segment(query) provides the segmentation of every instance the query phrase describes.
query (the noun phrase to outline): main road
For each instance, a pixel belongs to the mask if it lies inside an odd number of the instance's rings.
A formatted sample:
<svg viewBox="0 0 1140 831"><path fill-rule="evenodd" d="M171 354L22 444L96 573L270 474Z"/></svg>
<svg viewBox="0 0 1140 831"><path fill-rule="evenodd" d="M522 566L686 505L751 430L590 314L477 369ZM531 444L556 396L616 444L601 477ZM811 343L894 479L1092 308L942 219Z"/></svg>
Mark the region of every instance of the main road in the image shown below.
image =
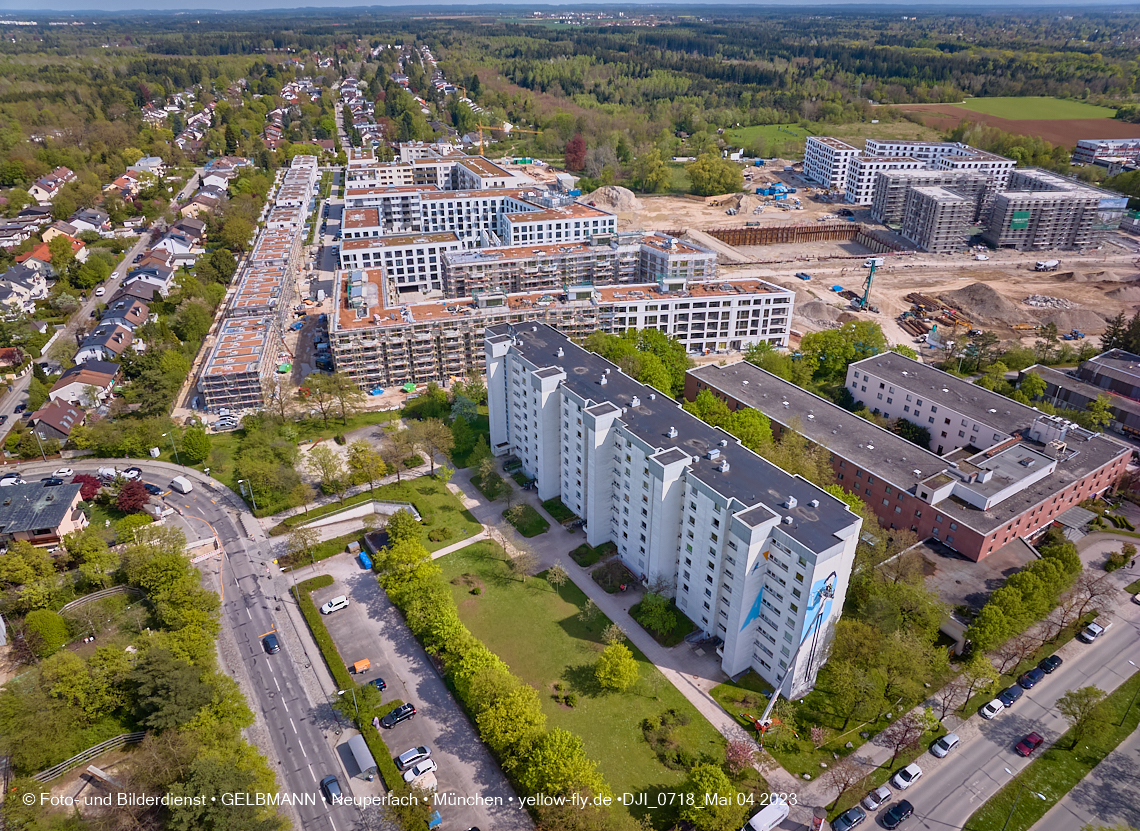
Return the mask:
<svg viewBox="0 0 1140 831"><path fill-rule="evenodd" d="M319 781L329 774L336 775L346 796L363 783L350 779L335 750L336 738L328 701L313 701L301 673L312 665L305 648L310 635L295 631L282 607L290 599L277 593L272 580L272 544L238 497L218 482L192 469L152 460L115 461L120 468L134 464L143 469L143 480L165 488L163 499L192 525L201 524L201 538L215 537L222 553L199 564L206 580L222 597L223 630L217 648L222 669L239 683L260 719L250 732L276 772L281 794L315 797L315 804L293 806L295 826L306 831L347 831L360 825L360 813L356 807L326 804L319 792ZM46 475L67 462L56 461L21 464L20 470L29 482ZM185 496L166 488L174 474L189 477L195 487ZM281 651L269 656L263 647L262 638L271 632L277 633ZM70 462L76 473L93 473L110 462Z"/></svg>

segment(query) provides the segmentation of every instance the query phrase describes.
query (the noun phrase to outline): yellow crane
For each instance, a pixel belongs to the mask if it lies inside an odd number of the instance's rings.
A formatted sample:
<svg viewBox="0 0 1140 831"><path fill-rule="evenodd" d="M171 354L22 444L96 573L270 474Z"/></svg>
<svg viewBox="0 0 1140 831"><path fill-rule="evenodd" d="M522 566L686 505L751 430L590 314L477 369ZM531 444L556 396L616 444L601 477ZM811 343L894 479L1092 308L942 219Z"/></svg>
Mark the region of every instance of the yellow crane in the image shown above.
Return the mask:
<svg viewBox="0 0 1140 831"><path fill-rule="evenodd" d="M497 129L509 135L516 132L533 134L538 135L544 131L538 130L530 130L511 126L513 127L508 131L495 127L487 127L488 131ZM477 125L479 136L479 150L480 156L484 156L484 149L483 134L484 130L483 125Z"/></svg>

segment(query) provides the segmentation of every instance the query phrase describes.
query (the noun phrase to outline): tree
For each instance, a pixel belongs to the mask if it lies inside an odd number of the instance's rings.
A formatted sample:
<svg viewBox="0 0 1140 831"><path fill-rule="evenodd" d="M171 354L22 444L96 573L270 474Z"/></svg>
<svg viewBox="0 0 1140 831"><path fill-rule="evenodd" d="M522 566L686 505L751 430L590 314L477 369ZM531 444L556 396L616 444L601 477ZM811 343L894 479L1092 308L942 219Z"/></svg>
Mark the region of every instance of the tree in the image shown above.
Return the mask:
<svg viewBox="0 0 1140 831"><path fill-rule="evenodd" d="M1102 349L1106 351L1117 349L1131 350L1126 338L1127 327L1124 312L1120 312L1117 316L1109 320L1105 330L1101 336Z"/></svg>
<svg viewBox="0 0 1140 831"><path fill-rule="evenodd" d="M608 645L615 644L622 644L628 637L628 632L618 624L614 623L609 623L601 633L602 642Z"/></svg>
<svg viewBox="0 0 1140 831"><path fill-rule="evenodd" d="M410 428L413 441L417 447L425 452L429 459L431 475L435 473L434 463L436 455L447 456L454 446L454 439L451 429L441 420L434 418L429 418L421 422L417 422Z"/></svg>
<svg viewBox="0 0 1140 831"><path fill-rule="evenodd" d="M1018 389L1025 395L1028 400L1033 400L1043 395L1048 387L1045 382L1038 373L1028 372L1023 375L1018 385Z"/></svg>
<svg viewBox="0 0 1140 831"><path fill-rule="evenodd" d="M377 558L377 565L382 575L384 588L391 592L410 582L425 579L433 574L439 574L439 568L432 560L429 552L420 543L406 540L381 548Z"/></svg>
<svg viewBox="0 0 1140 831"><path fill-rule="evenodd" d="M159 732L191 722L213 697L213 688L204 680L202 670L176 656L165 648L153 648L142 657L128 677L133 690L136 714L140 722L149 728Z"/></svg>
<svg viewBox="0 0 1140 831"><path fill-rule="evenodd" d="M861 782L867 773L867 769L855 758L849 756L840 759L829 765L823 775L824 781L837 792L834 803L830 806L834 809L842 798L852 787Z"/></svg>
<svg viewBox="0 0 1140 831"><path fill-rule="evenodd" d="M75 255L71 239L65 235L60 235L52 238L48 245L51 266L57 275L64 274Z"/></svg>
<svg viewBox="0 0 1140 831"><path fill-rule="evenodd" d="M477 434L471 429L467 420L462 416L457 416L452 424L451 429L453 442L452 459L469 454L474 446Z"/></svg>
<svg viewBox="0 0 1140 831"><path fill-rule="evenodd" d="M203 462L209 457L211 446L211 440L203 428L193 427L186 430L182 438L181 452L190 464L197 464Z"/></svg>
<svg viewBox="0 0 1140 831"><path fill-rule="evenodd" d="M669 604L668 598L658 594L647 593L639 605L637 620L646 628L662 636L671 631L676 625L677 619Z"/></svg>
<svg viewBox="0 0 1140 831"><path fill-rule="evenodd" d="M313 373L305 377L298 391L298 396L303 400L316 407L321 415L324 426L328 427L328 420L337 400L331 377L322 373Z"/></svg>
<svg viewBox="0 0 1140 831"><path fill-rule="evenodd" d="M568 574L562 565L557 563L548 569L546 579L556 590L561 588L565 584L568 579Z"/></svg>
<svg viewBox="0 0 1140 831"><path fill-rule="evenodd" d="M124 513L139 513L149 500L149 496L142 482L138 478L126 482L120 489L116 502L116 507Z"/></svg>
<svg viewBox="0 0 1140 831"><path fill-rule="evenodd" d="M1093 429L1100 429L1106 427L1113 421L1115 417L1112 412L1112 401L1107 395L1101 394L1087 405L1088 421Z"/></svg>
<svg viewBox="0 0 1140 831"><path fill-rule="evenodd" d="M996 661L996 668L1001 674L1033 655L1042 644L1042 640L1026 631L1009 638L991 653Z"/></svg>
<svg viewBox="0 0 1140 831"><path fill-rule="evenodd" d="M1117 589L1109 574L1089 571L1081 571L1077 576L1073 586L1069 594L1076 604L1074 609L1075 619L1079 619L1093 609L1100 608L1108 598L1115 594Z"/></svg>
<svg viewBox="0 0 1140 831"><path fill-rule="evenodd" d="M477 403L465 395L457 393L453 401L451 411L451 417L452 421L461 418L468 423L478 417Z"/></svg>
<svg viewBox="0 0 1140 831"><path fill-rule="evenodd" d="M727 739L725 747L725 764L731 777L737 777L746 770L755 766L757 757L757 748L755 743L750 739L744 736Z"/></svg>
<svg viewBox="0 0 1140 831"><path fill-rule="evenodd" d="M687 796L678 813L680 819L690 824L695 831L736 831L743 823L745 806L739 803L737 790L719 766L710 764L699 764L692 768L680 789Z"/></svg>
<svg viewBox="0 0 1140 831"><path fill-rule="evenodd" d="M906 713L900 717L879 734L875 741L879 744L892 750L893 754L888 767L892 768L900 753L916 748L927 728L922 719L912 713Z"/></svg>
<svg viewBox="0 0 1140 831"><path fill-rule="evenodd" d="M119 554L104 543L99 547L95 547L85 553L83 560L79 566L80 573L88 582L101 588L106 588L109 584L112 576L119 566L120 560Z"/></svg>
<svg viewBox="0 0 1140 831"><path fill-rule="evenodd" d="M983 653L995 647L1008 637L1011 627L1009 622L1002 610L987 602L967 631L967 639L973 643L975 649Z"/></svg>
<svg viewBox="0 0 1140 831"><path fill-rule="evenodd" d="M388 434L388 441L381 444L379 452L388 469L395 471L399 483L401 471L407 468L406 462L413 449L413 439L407 430L398 429Z"/></svg>
<svg viewBox="0 0 1140 831"><path fill-rule="evenodd" d="M319 533L316 528L299 525L292 529L285 547L292 566L300 565L305 558L315 563L315 550L319 542Z"/></svg>
<svg viewBox="0 0 1140 831"><path fill-rule="evenodd" d="M585 140L581 134L576 134L567 144L565 148L565 166L568 171L576 172L584 169L587 149Z"/></svg>
<svg viewBox="0 0 1140 831"><path fill-rule="evenodd" d="M81 485L80 497L84 501L91 501L102 487L102 483L96 476L88 474L77 474L72 478L72 483Z"/></svg>
<svg viewBox="0 0 1140 831"><path fill-rule="evenodd" d="M826 686L832 707L843 720L842 730L846 730L851 719L873 696L871 695L873 684L864 670L850 661L833 659L827 663Z"/></svg>
<svg viewBox="0 0 1140 831"><path fill-rule="evenodd" d="M314 446L308 453L306 459L306 466L319 477L322 489L326 493L336 493L343 503L346 488L346 474L343 456L325 444Z"/></svg>
<svg viewBox="0 0 1140 831"><path fill-rule="evenodd" d="M599 658L595 669L595 673L598 681L603 688L623 692L637 681L639 674L639 669L631 651L623 643L615 643L606 647Z"/></svg>
<svg viewBox="0 0 1140 831"><path fill-rule="evenodd" d="M353 441L348 445L347 454L348 467L352 472L355 480L367 481L370 486L370 491L374 492L375 482L386 474L386 466L381 456L368 441L362 439Z"/></svg>
<svg viewBox="0 0 1140 831"><path fill-rule="evenodd" d="M339 372L327 377L329 390L340 412L342 423L346 425L349 417L361 409L365 400L364 394L349 376Z"/></svg>
<svg viewBox="0 0 1140 831"><path fill-rule="evenodd" d="M667 188L670 182L670 172L664 161L660 150L654 147L638 157L634 164L633 178L639 189L647 193L657 193Z"/></svg>
<svg viewBox="0 0 1140 831"><path fill-rule="evenodd" d="M1084 739L1097 737L1110 725L1106 709L1102 704L1105 698L1105 692L1094 686L1087 686L1074 690L1069 690L1056 701L1056 707L1069 724L1073 737L1071 748L1075 748L1078 743Z"/></svg>
<svg viewBox="0 0 1140 831"><path fill-rule="evenodd" d="M510 557L508 564L511 571L520 577L521 582L525 582L526 578L537 565L538 561L537 555L532 551L528 549L520 549L514 555Z"/></svg>
<svg viewBox="0 0 1140 831"><path fill-rule="evenodd" d="M46 609L37 609L28 613L24 620L25 635L37 657L45 658L56 653L66 645L70 638L66 620L56 612Z"/></svg>
<svg viewBox="0 0 1140 831"><path fill-rule="evenodd" d="M706 196L740 191L743 185L742 173L740 167L710 151L702 155L686 166L692 186L693 192L699 195Z"/></svg>
<svg viewBox="0 0 1140 831"><path fill-rule="evenodd" d="M391 515L387 521L386 528L389 544L395 544L403 542L410 542L422 545L423 525L407 509L400 509Z"/></svg>
<svg viewBox="0 0 1140 831"><path fill-rule="evenodd" d="M539 736L529 747L518 766L518 782L524 792L563 796L576 792L589 792L595 796L604 797L611 795L610 789L597 769L597 764L586 756L581 738L561 728L557 728Z"/></svg>
<svg viewBox="0 0 1140 831"><path fill-rule="evenodd" d="M534 741L545 730L546 721L537 692L531 685L519 684L475 716L481 740L501 759L505 759L504 766L507 771L519 763L519 750Z"/></svg>
<svg viewBox="0 0 1140 831"><path fill-rule="evenodd" d="M243 217L234 215L227 217L219 233L219 238L224 247L232 251L246 251L253 236L254 226L251 222Z"/></svg>

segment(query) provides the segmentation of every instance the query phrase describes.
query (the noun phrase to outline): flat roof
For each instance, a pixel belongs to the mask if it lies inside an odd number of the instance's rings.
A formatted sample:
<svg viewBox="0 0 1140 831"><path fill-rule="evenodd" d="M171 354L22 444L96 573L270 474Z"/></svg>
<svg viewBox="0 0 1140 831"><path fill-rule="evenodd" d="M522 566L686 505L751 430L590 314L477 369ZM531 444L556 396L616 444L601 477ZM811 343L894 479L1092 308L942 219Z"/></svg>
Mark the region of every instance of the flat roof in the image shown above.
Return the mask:
<svg viewBox="0 0 1140 831"><path fill-rule="evenodd" d="M921 194L941 202L948 202L953 201L957 202L974 201L954 191L942 186L920 186L912 188L913 191Z"/></svg>
<svg viewBox="0 0 1140 831"><path fill-rule="evenodd" d="M1115 379L1129 382L1140 386L1140 356L1120 349L1114 349L1091 358L1085 363L1095 365L1095 370L1097 374Z"/></svg>
<svg viewBox="0 0 1140 831"><path fill-rule="evenodd" d="M483 177L502 176L512 178L516 175L481 156L467 156L457 162L471 171Z"/></svg>
<svg viewBox="0 0 1140 831"><path fill-rule="evenodd" d="M862 155L855 158L858 162L865 165L876 164L898 163L907 162L917 164L922 164L921 160L916 159L912 157L894 157L869 155Z"/></svg>
<svg viewBox="0 0 1140 831"><path fill-rule="evenodd" d="M549 208L528 212L507 213L506 218L515 223L524 223L544 221L553 221L569 219L596 218L612 218L614 215L593 207L576 203L566 206Z"/></svg>
<svg viewBox="0 0 1140 831"><path fill-rule="evenodd" d="M624 284L594 287L594 291L603 302L612 303L653 301L657 302L697 298L718 298L760 294L783 294L792 296L795 292L758 279L746 279L727 281L688 283L685 292L660 292L658 283Z"/></svg>
<svg viewBox="0 0 1140 831"><path fill-rule="evenodd" d="M269 315L244 318L233 318L224 320L216 342L202 374L203 378L207 378L259 372L262 357L270 347L274 333L273 319Z"/></svg>
<svg viewBox="0 0 1140 831"><path fill-rule="evenodd" d="M436 185L393 185L385 186L354 188L350 187L345 189L344 194L345 200L355 197L382 195L395 195L420 193L425 194L441 191Z"/></svg>
<svg viewBox="0 0 1140 831"><path fill-rule="evenodd" d="M345 209L341 224L342 230L361 228L369 228L381 226L378 208L357 208L353 209Z"/></svg>
<svg viewBox="0 0 1140 831"><path fill-rule="evenodd" d="M1113 392L1054 368L1040 365L1034 365L1022 371L1023 375L1031 372L1038 375L1047 383L1059 388L1074 392L1091 401L1102 395L1106 396L1110 399L1112 408L1134 416L1140 421L1140 401L1135 400ZM1140 377L1135 381L1140 382Z"/></svg>
<svg viewBox="0 0 1140 831"><path fill-rule="evenodd" d="M378 248L387 248L404 247L422 244L439 244L459 241L458 236L453 232L440 232L436 233L397 235L347 240L341 241L341 250L358 250Z"/></svg>
<svg viewBox="0 0 1140 831"><path fill-rule="evenodd" d="M741 503L735 512L742 514L763 505L762 518L767 520L772 514L792 517L792 524L779 524L780 531L813 551L823 552L839 543L839 535L858 521L844 503L805 479L791 475L746 448L732 436L705 423L682 409L679 403L625 375L618 367L577 345L554 328L544 324L500 325L486 328L485 339L516 335L515 352L538 368L557 366L565 372L564 386L587 402L606 403L625 409L620 418L629 432L659 451L674 448L688 456L691 475L721 495ZM705 454L714 449L720 450L718 461L708 460ZM720 459L729 461L729 469L723 472L717 469ZM791 496L797 500L796 508L781 507ZM599 385L599 379L608 371L606 386ZM634 397L638 399L638 406L632 406ZM675 427L676 437L669 437ZM816 499L818 507L810 506Z"/></svg>
<svg viewBox="0 0 1140 831"><path fill-rule="evenodd" d="M858 152L857 148L843 141L833 137L823 137L811 136L809 139L836 149L843 150L848 150Z"/></svg>
<svg viewBox="0 0 1140 831"><path fill-rule="evenodd" d="M653 234L647 234L641 239L641 244L670 254L700 255L711 254L715 256L715 252L703 248L676 237Z"/></svg>

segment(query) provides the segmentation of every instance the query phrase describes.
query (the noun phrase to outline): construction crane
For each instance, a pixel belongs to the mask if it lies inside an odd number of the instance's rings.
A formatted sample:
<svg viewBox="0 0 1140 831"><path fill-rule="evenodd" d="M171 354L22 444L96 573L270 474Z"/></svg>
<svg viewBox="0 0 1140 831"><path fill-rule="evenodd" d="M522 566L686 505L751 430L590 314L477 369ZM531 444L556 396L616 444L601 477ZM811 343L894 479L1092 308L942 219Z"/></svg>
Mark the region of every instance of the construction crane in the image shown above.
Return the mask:
<svg viewBox="0 0 1140 831"><path fill-rule="evenodd" d="M540 130L529 130L511 126L510 130L504 130L500 127L488 127L487 131L497 129L508 134L516 132L533 134L537 135L543 132ZM484 130L483 125L477 125L477 129L479 133L479 148L480 156L484 156L484 149L483 134Z"/></svg>
<svg viewBox="0 0 1140 831"><path fill-rule="evenodd" d="M859 310L877 312L877 309L869 306L869 295L873 282L876 267L884 264L883 258L877 257L867 259L864 265L869 267L869 272L864 284L862 297L858 302L858 306Z"/></svg>
<svg viewBox="0 0 1140 831"><path fill-rule="evenodd" d="M783 688L794 672L799 654L810 639L810 649L808 661L809 673L815 659L822 627L822 620L827 607L825 601L834 599L837 573L833 571L826 579L816 595L818 608L807 631L789 660L788 669L772 694L763 715L757 720L761 730L766 730L772 723L771 714L781 694Z"/></svg>

